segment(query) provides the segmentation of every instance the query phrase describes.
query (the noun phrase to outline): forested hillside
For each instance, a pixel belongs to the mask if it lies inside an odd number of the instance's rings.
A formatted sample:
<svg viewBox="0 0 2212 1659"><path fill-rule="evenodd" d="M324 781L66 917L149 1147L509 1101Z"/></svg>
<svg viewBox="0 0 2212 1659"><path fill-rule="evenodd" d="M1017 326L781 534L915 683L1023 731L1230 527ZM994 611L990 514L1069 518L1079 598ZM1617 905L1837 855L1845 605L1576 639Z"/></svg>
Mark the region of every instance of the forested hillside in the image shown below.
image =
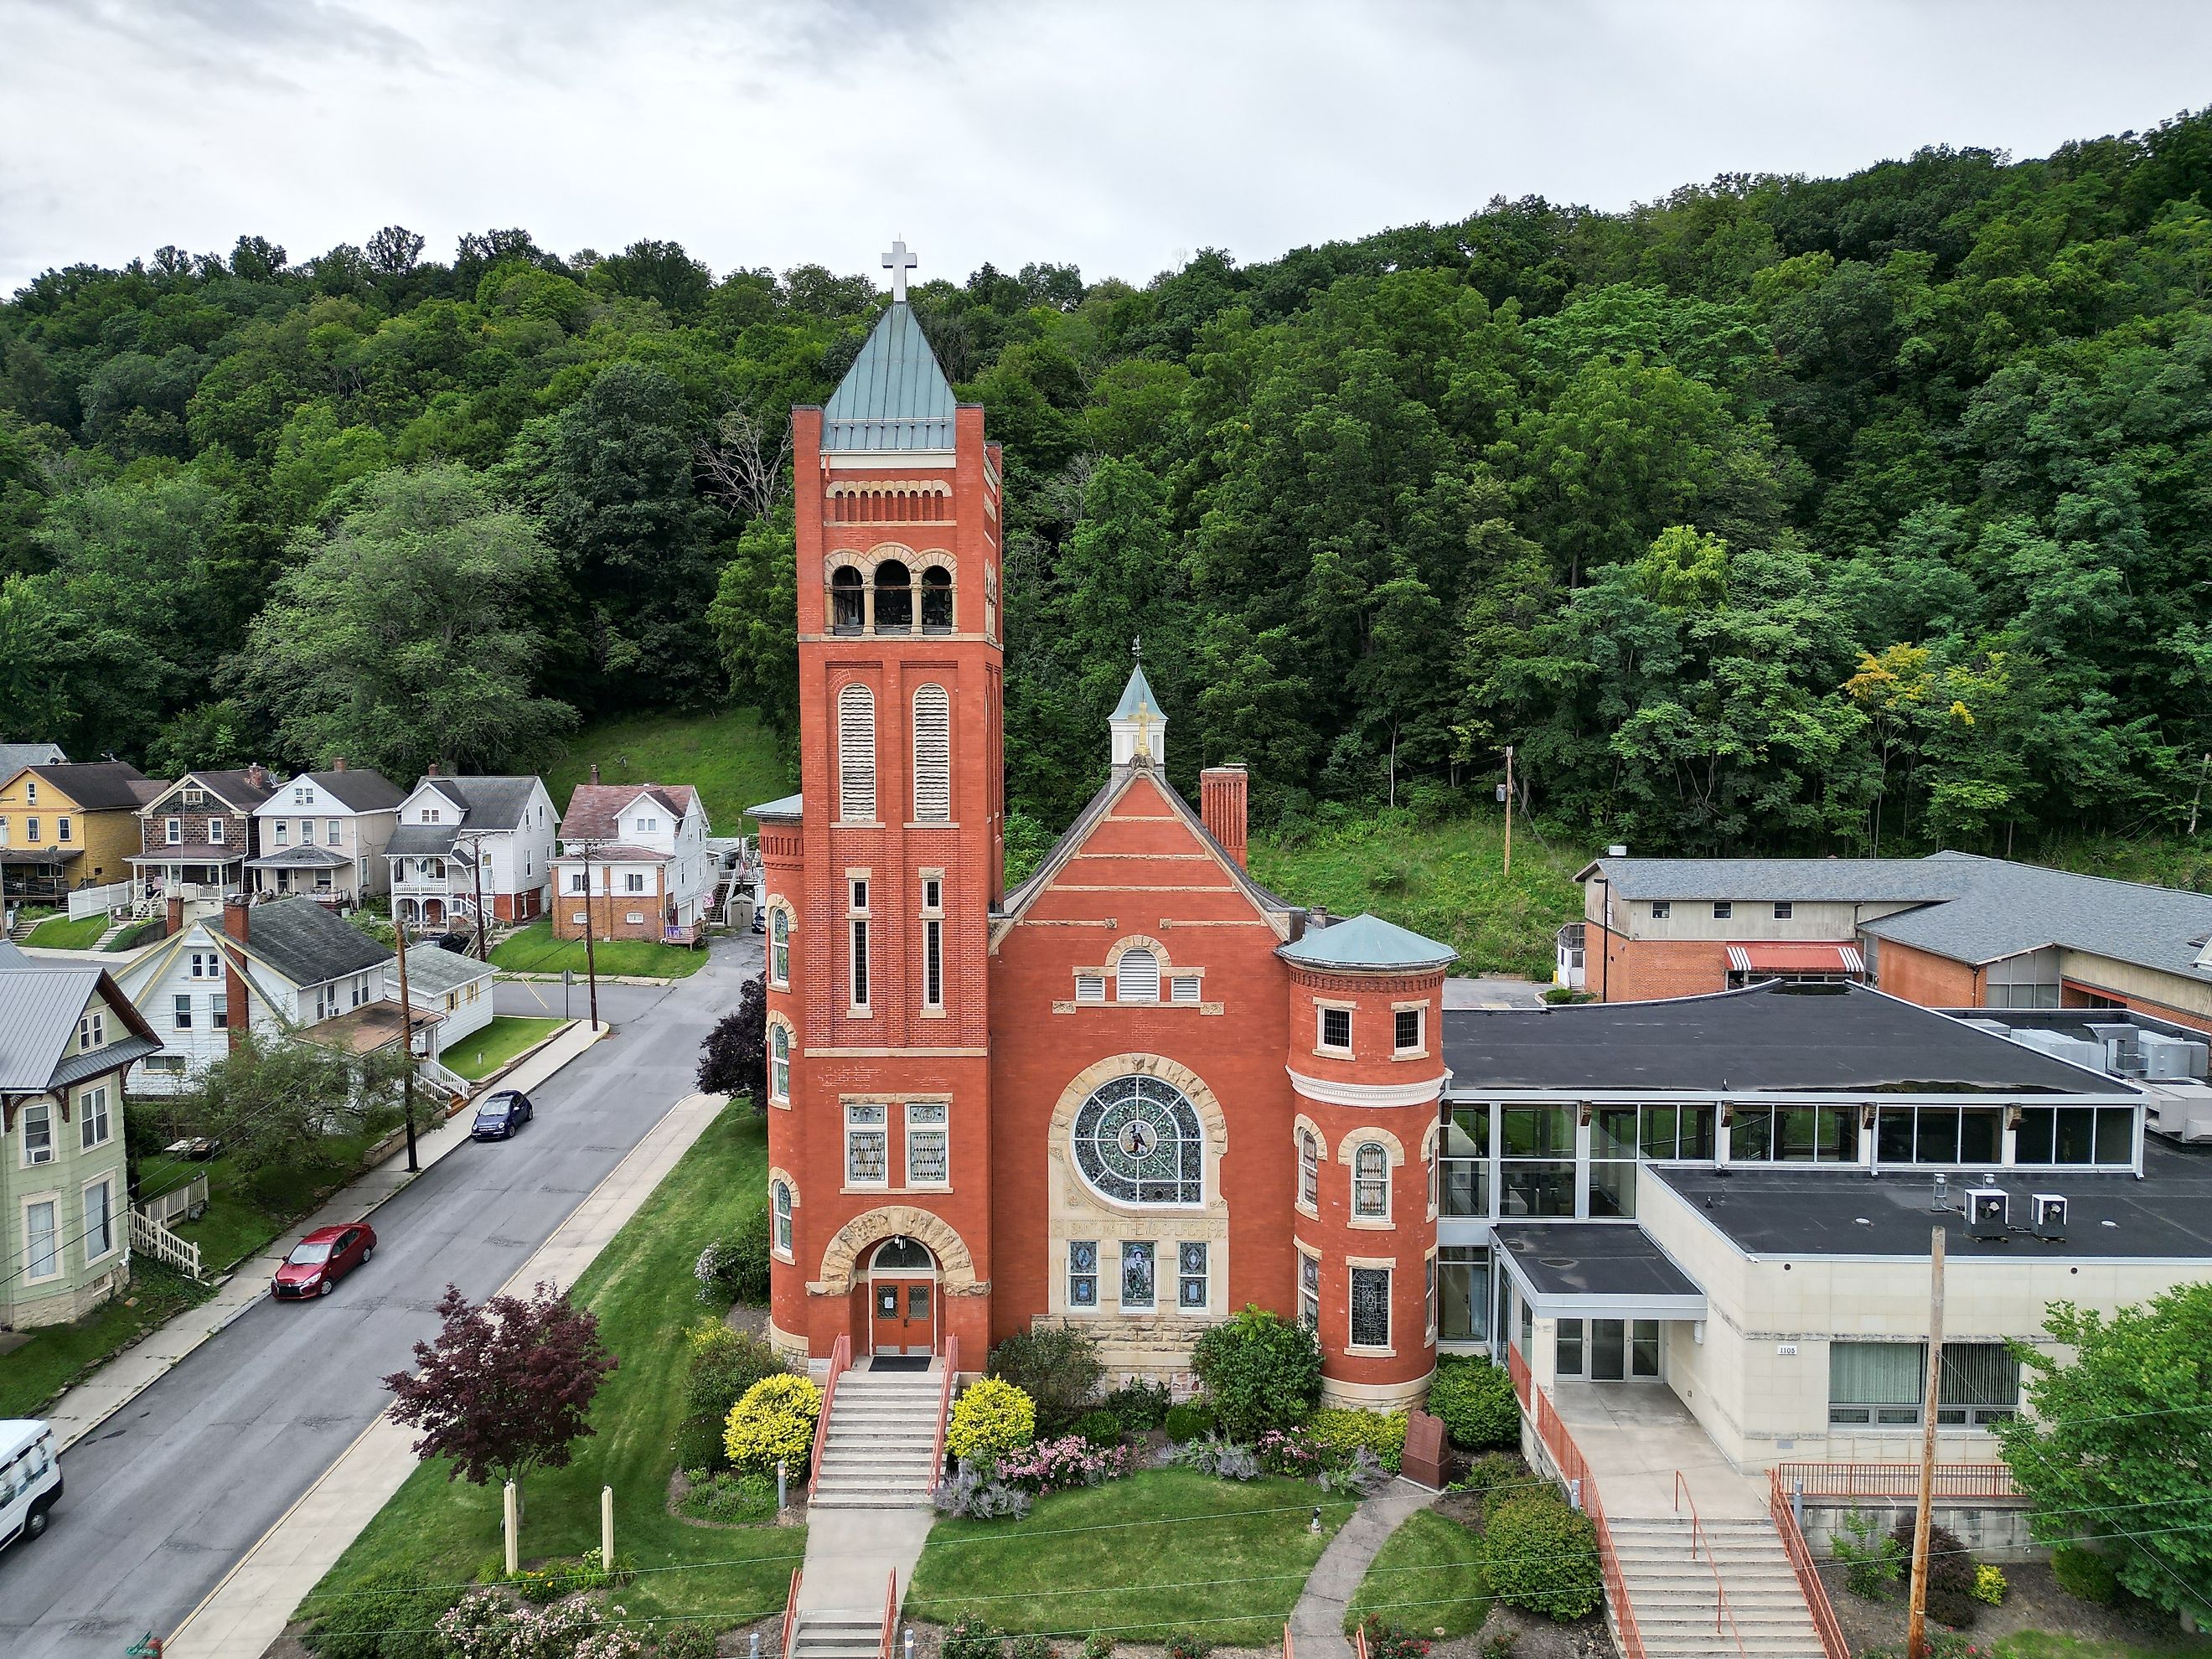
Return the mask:
<svg viewBox="0 0 2212 1659"><path fill-rule="evenodd" d="M1328 809L1489 796L1510 741L1533 807L1565 824L1650 850L1994 848L2055 830L2172 831L2190 819L2212 726L2212 112L2021 162L1980 150L1930 150L1841 179L1729 178L1620 214L1502 199L1461 223L1402 228L1248 266L1212 250L1139 288L1047 263L915 286L914 303L961 395L982 403L1010 457L1008 757L1015 802L1055 825L1094 788L1133 635L1169 714L1170 771L1247 761L1261 822L1295 829ZM811 268L715 276L671 243L557 258L517 229L464 238L448 263L397 227L306 260L249 235L225 257L167 249L126 269L51 271L0 310L0 738L55 737L82 757L112 750L158 772L247 760L525 768L553 762L579 721L734 698L788 722L793 653L784 410L827 397L883 302L872 279Z"/></svg>

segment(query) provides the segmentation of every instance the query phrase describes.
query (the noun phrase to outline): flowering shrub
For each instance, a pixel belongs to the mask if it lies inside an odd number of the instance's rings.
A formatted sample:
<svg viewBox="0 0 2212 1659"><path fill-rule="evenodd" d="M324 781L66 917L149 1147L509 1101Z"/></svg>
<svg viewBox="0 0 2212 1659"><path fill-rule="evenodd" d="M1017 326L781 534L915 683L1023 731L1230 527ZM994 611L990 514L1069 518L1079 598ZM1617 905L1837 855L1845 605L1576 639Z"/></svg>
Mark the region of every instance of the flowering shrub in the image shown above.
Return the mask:
<svg viewBox="0 0 2212 1659"><path fill-rule="evenodd" d="M546 1608L515 1605L496 1592L483 1591L466 1597L437 1620L436 1633L444 1651L454 1659L637 1659L645 1651L639 1639L625 1624L626 1610L617 1606L605 1611L586 1602L567 1602Z"/></svg>
<svg viewBox="0 0 2212 1659"><path fill-rule="evenodd" d="M1397 1626L1388 1624L1377 1615L1370 1613L1364 1620L1363 1627L1370 1659L1425 1659L1431 1649L1430 1642Z"/></svg>
<svg viewBox="0 0 2212 1659"><path fill-rule="evenodd" d="M1003 1638L1000 1632L973 1616L964 1615L943 1632L940 1650L944 1659L999 1659L1003 1650Z"/></svg>
<svg viewBox="0 0 2212 1659"><path fill-rule="evenodd" d="M1212 1651L1213 1644L1209 1638L1193 1632L1184 1631L1170 1634L1164 1645L1170 1659L1205 1659Z"/></svg>
<svg viewBox="0 0 2212 1659"><path fill-rule="evenodd" d="M981 1460L997 1458L1030 1443L1036 1433L1036 1406L1025 1391L1001 1379L985 1376L963 1392L954 1405L946 1436L946 1449L955 1458Z"/></svg>
<svg viewBox="0 0 2212 1659"><path fill-rule="evenodd" d="M787 1461L793 1472L803 1471L808 1465L822 1405L822 1393L811 1379L793 1372L763 1378L750 1387L731 1409L725 1427L725 1446L732 1463L741 1470L771 1474L778 1461Z"/></svg>
<svg viewBox="0 0 2212 1659"><path fill-rule="evenodd" d="M1304 1425L1308 1437L1332 1464L1340 1462L1348 1465L1353 1452L1363 1447L1371 1451L1382 1468L1395 1474L1400 1468L1409 1419L1404 1412L1384 1413L1354 1409L1328 1408L1316 1411Z"/></svg>
<svg viewBox="0 0 2212 1659"><path fill-rule="evenodd" d="M557 1564L541 1568L526 1569L501 1577L526 1601L540 1603L552 1602L582 1591L624 1585L635 1577L635 1565L628 1558L617 1554L611 1572L603 1567L598 1547L592 1547L574 1565Z"/></svg>
<svg viewBox="0 0 2212 1659"><path fill-rule="evenodd" d="M1302 1427L1288 1429L1269 1429L1261 1436L1253 1450L1265 1472L1279 1475L1303 1477L1322 1473L1324 1461L1322 1453Z"/></svg>
<svg viewBox="0 0 2212 1659"><path fill-rule="evenodd" d="M1993 1564L1984 1563L1977 1565L1975 1581L1970 1594L1976 1599L1994 1607L2002 1603L2008 1590L2008 1583L2001 1569Z"/></svg>
<svg viewBox="0 0 2212 1659"><path fill-rule="evenodd" d="M998 1460L996 1480L1039 1495L1074 1487L1095 1486L1129 1473L1134 1461L1132 1453L1125 1447L1101 1448L1077 1435L1038 1443Z"/></svg>

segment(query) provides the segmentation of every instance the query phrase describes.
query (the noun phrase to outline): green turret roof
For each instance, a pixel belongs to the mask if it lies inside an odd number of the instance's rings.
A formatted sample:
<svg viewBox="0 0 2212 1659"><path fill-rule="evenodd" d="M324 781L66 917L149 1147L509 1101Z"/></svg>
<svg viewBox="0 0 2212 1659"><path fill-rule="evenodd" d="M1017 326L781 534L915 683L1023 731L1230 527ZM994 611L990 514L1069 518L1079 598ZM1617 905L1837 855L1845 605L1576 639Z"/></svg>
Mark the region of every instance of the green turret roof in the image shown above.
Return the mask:
<svg viewBox="0 0 2212 1659"><path fill-rule="evenodd" d="M1449 964L1459 954L1450 946L1418 934L1364 912L1326 927L1309 927L1298 940L1280 946L1276 953L1285 960L1310 967L1339 970L1432 969Z"/></svg>
<svg viewBox="0 0 2212 1659"><path fill-rule="evenodd" d="M825 408L823 447L827 452L951 450L954 446L956 397L909 304L896 300L885 310Z"/></svg>

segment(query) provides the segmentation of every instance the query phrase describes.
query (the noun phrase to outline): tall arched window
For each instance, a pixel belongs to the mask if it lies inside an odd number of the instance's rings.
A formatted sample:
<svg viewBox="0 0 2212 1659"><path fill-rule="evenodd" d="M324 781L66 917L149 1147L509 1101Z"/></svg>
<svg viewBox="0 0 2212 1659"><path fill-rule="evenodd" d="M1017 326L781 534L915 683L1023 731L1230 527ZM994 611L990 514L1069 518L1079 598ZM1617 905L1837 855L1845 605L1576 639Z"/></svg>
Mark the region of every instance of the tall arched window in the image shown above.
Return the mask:
<svg viewBox="0 0 2212 1659"><path fill-rule="evenodd" d="M1122 1002L1158 1001L1159 995L1159 973L1158 958L1152 950L1142 946L1131 946L1121 953L1116 967L1116 1000Z"/></svg>
<svg viewBox="0 0 2212 1659"><path fill-rule="evenodd" d="M789 946L790 927L788 913L778 905L770 910L769 919L769 976L772 983L786 987L789 981Z"/></svg>
<svg viewBox="0 0 2212 1659"><path fill-rule="evenodd" d="M1387 1151L1380 1143L1364 1142L1355 1150L1353 1170L1353 1212L1360 1218L1387 1218L1389 1212L1389 1165Z"/></svg>
<svg viewBox="0 0 2212 1659"><path fill-rule="evenodd" d="M859 633L864 629L866 617L865 591L862 574L852 566L838 566L831 574L832 622L833 631L842 633Z"/></svg>
<svg viewBox="0 0 2212 1659"><path fill-rule="evenodd" d="M790 1096L790 1039L788 1030L781 1024L770 1025L769 1036L769 1086L771 1100L787 1103Z"/></svg>
<svg viewBox="0 0 2212 1659"><path fill-rule="evenodd" d="M876 817L876 731L874 700L871 690L864 684L848 684L840 693L838 736L840 818L848 822L872 822Z"/></svg>
<svg viewBox="0 0 2212 1659"><path fill-rule="evenodd" d="M787 1257L793 1253L793 1200L792 1190L787 1182L778 1181L772 1185L775 1249Z"/></svg>
<svg viewBox="0 0 2212 1659"><path fill-rule="evenodd" d="M923 570L921 595L922 628L925 633L950 633L954 624L952 573L940 566L933 566Z"/></svg>
<svg viewBox="0 0 2212 1659"><path fill-rule="evenodd" d="M877 633L912 631L914 592L909 571L904 563L896 560L886 560L878 566L875 574L875 626Z"/></svg>
<svg viewBox="0 0 2212 1659"><path fill-rule="evenodd" d="M913 697L914 817L916 822L940 823L951 822L950 783L950 714L948 693L941 685L929 684L919 688Z"/></svg>
<svg viewBox="0 0 2212 1659"><path fill-rule="evenodd" d="M1299 1178L1299 1202L1309 1208L1317 1208L1319 1148L1316 1136L1311 1129L1300 1129L1298 1136Z"/></svg>

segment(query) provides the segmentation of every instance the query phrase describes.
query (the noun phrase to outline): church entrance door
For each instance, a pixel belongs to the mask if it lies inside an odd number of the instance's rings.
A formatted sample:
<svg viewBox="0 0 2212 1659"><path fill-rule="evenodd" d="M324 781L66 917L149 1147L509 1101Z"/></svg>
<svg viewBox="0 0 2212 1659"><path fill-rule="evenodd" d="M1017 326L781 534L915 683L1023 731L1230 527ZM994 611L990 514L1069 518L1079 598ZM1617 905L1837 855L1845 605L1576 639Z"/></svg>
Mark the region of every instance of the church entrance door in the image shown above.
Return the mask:
<svg viewBox="0 0 2212 1659"><path fill-rule="evenodd" d="M937 1266L927 1249L913 1240L902 1237L890 1240L878 1249L869 1271L871 1352L886 1355L931 1355L937 1352Z"/></svg>

